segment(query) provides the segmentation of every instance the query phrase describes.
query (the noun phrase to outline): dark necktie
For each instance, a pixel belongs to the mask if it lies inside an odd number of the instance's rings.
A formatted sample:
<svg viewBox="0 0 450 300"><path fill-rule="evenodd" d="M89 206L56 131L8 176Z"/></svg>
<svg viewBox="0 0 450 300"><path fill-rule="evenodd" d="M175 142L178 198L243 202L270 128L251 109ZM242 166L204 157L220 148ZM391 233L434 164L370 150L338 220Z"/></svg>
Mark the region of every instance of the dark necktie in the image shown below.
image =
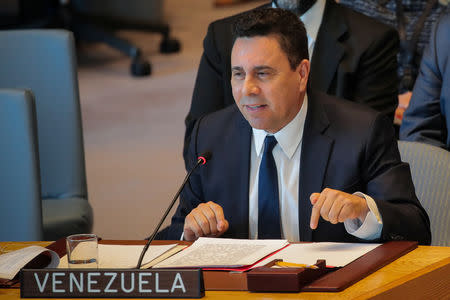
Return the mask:
<svg viewBox="0 0 450 300"><path fill-rule="evenodd" d="M279 198L278 187L277 170L274 158L273 159L272 151L277 143L277 141L274 136L266 136L264 143L264 151L259 171L258 194L258 239L277 239L281 238L281 231L279 207Z"/></svg>

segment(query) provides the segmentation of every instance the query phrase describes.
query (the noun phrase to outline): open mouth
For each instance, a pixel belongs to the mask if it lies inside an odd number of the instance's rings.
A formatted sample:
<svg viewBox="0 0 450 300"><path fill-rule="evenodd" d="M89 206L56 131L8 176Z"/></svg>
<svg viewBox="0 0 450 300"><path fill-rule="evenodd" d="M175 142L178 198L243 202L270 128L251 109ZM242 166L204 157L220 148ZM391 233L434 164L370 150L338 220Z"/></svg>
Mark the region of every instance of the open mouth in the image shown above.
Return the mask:
<svg viewBox="0 0 450 300"><path fill-rule="evenodd" d="M261 109L262 109L268 105L262 104L264 105L245 105L246 109L250 111L257 111Z"/></svg>

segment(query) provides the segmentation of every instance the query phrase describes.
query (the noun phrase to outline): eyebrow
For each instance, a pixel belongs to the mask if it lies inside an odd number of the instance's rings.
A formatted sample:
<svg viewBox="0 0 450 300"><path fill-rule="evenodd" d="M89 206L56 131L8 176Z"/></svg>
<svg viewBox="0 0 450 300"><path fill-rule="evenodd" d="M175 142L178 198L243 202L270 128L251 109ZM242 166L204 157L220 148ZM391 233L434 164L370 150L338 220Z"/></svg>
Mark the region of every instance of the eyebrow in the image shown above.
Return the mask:
<svg viewBox="0 0 450 300"><path fill-rule="evenodd" d="M256 66L254 69L255 71L268 70L266 69L271 70L275 70L274 68L266 65L261 65L263 66Z"/></svg>
<svg viewBox="0 0 450 300"><path fill-rule="evenodd" d="M253 68L253 72L254 71L268 70L266 69L270 70L275 70L274 68L266 65L260 65L262 66L257 66ZM243 69L241 66L234 66L230 69L232 69L232 71L239 71Z"/></svg>

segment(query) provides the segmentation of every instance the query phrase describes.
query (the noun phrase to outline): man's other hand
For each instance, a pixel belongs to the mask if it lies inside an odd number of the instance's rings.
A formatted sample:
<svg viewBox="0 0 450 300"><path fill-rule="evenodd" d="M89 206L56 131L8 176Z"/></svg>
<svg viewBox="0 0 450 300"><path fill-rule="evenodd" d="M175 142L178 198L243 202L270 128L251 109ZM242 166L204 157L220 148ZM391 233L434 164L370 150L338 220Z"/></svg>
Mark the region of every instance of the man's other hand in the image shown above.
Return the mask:
<svg viewBox="0 0 450 300"><path fill-rule="evenodd" d="M209 237L218 237L228 230L229 226L228 221L224 218L223 210L221 206L211 201L200 204L187 215L185 219L184 228L184 239L188 241L192 241L204 236Z"/></svg>
<svg viewBox="0 0 450 300"><path fill-rule="evenodd" d="M310 197L311 204L313 205L310 222L311 229L315 229L317 228L320 215L325 220L335 224L339 222L343 222L348 219L355 219L357 218L363 223L369 210L366 200L364 198L337 190L326 188L320 193L312 193Z"/></svg>

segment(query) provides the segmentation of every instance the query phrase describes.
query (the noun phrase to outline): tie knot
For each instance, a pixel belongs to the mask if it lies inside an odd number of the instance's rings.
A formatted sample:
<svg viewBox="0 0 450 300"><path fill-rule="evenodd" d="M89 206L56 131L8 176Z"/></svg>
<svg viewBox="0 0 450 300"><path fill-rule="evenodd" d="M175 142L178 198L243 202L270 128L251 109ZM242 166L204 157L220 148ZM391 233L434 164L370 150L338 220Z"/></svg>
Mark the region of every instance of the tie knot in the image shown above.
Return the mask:
<svg viewBox="0 0 450 300"><path fill-rule="evenodd" d="M277 142L276 138L272 135L267 135L264 142L265 146L264 147L264 153L271 153L274 147L276 146Z"/></svg>

